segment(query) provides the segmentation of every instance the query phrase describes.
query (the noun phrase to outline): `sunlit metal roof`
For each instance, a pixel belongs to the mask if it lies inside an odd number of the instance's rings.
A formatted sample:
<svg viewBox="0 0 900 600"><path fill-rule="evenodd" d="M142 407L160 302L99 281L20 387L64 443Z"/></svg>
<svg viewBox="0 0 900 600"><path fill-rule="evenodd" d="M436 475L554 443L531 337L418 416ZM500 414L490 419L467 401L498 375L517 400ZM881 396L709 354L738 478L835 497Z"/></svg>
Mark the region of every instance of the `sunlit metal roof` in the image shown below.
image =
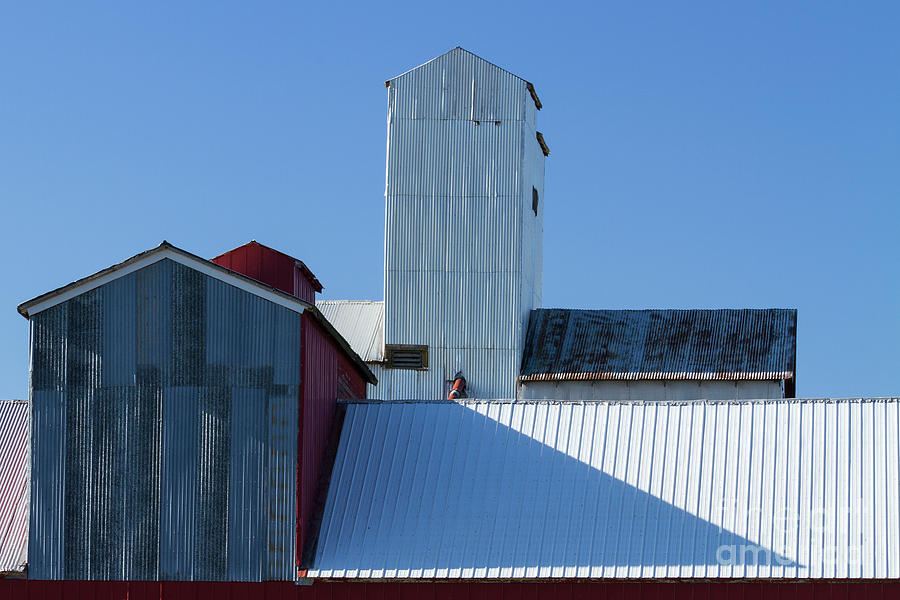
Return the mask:
<svg viewBox="0 0 900 600"><path fill-rule="evenodd" d="M335 578L900 578L900 437L900 399L654 402L650 403L467 402L349 403L310 576Z"/></svg>
<svg viewBox="0 0 900 600"><path fill-rule="evenodd" d="M325 317L348 342L353 350L366 362L379 362L383 360L384 346L383 340L384 302L345 300L333 300L331 301L317 301L316 306Z"/></svg>
<svg viewBox="0 0 900 600"><path fill-rule="evenodd" d="M680 379L719 380L764 380L793 379L795 374L797 310L781 309L674 310L603 310L537 309L531 313L521 371L521 381Z"/></svg>
<svg viewBox="0 0 900 600"><path fill-rule="evenodd" d="M0 574L22 571L27 558L28 510L28 407L25 401L0 401Z"/></svg>

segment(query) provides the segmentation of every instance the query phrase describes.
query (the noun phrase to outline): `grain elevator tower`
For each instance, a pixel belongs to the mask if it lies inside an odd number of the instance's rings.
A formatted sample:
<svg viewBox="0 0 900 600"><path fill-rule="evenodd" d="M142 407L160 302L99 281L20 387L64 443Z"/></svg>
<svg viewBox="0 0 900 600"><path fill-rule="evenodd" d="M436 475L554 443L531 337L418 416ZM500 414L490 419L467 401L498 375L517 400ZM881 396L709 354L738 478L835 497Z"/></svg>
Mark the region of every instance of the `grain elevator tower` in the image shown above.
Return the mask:
<svg viewBox="0 0 900 600"><path fill-rule="evenodd" d="M549 151L536 127L536 113L542 106L531 84L459 47L388 81L388 131L386 181L384 363L374 395L387 399L438 399L446 397L449 383L460 370L468 381L468 396L482 398L514 398L530 309L541 306L542 250L542 221L544 205L544 160Z"/></svg>

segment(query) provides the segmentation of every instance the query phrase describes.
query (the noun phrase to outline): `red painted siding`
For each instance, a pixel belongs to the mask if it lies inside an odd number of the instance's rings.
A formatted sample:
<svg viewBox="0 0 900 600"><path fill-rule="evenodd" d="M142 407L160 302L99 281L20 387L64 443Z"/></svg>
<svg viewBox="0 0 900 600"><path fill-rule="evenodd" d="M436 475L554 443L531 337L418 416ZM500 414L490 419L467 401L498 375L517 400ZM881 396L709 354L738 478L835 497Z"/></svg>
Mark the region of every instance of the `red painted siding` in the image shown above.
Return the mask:
<svg viewBox="0 0 900 600"><path fill-rule="evenodd" d="M616 599L715 600L842 599L865 599L886 600L900 598L900 582L894 581L764 581L636 581L512 582L317 582L308 586L299 586L291 582L244 583L224 582L109 582L0 580L0 599L9 600L192 600L207 598L243 600L284 600L288 599L315 600L359 599L476 600L537 600Z"/></svg>
<svg viewBox="0 0 900 600"><path fill-rule="evenodd" d="M233 270L313 304L315 303L315 292L322 292L322 285L302 262L290 256L254 241L227 252L213 259L212 262Z"/></svg>
<svg viewBox="0 0 900 600"><path fill-rule="evenodd" d="M337 398L366 398L366 382L333 339L309 312L302 314L301 385L299 435L298 488L297 566L301 560L320 475L320 467L332 425Z"/></svg>

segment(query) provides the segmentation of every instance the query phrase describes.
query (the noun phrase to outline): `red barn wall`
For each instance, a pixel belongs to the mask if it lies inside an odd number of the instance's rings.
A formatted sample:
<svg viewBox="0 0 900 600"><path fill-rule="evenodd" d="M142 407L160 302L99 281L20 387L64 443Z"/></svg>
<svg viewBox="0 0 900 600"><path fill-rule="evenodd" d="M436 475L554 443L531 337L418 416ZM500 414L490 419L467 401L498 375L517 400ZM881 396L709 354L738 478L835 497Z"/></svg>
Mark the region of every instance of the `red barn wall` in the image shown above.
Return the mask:
<svg viewBox="0 0 900 600"><path fill-rule="evenodd" d="M301 560L315 501L322 461L327 444L338 398L366 398L366 382L334 340L308 311L302 315L301 384L299 435L298 489L297 566Z"/></svg>
<svg viewBox="0 0 900 600"><path fill-rule="evenodd" d="M212 262L240 273L299 298L314 305L316 290L310 280L297 265L296 259L257 243L251 242L223 254L213 259Z"/></svg>

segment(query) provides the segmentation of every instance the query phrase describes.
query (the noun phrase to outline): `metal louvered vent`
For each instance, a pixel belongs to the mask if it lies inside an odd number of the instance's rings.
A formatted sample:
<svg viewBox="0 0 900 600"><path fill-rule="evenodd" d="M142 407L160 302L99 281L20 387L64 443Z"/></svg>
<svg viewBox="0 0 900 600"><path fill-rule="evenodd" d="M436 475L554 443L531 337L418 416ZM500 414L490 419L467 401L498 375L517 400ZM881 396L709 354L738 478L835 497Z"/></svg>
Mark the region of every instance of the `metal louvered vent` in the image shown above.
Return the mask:
<svg viewBox="0 0 900 600"><path fill-rule="evenodd" d="M425 345L411 345L389 344L385 346L385 363L388 368L397 369L405 369L422 370L427 369L428 363L428 347Z"/></svg>

